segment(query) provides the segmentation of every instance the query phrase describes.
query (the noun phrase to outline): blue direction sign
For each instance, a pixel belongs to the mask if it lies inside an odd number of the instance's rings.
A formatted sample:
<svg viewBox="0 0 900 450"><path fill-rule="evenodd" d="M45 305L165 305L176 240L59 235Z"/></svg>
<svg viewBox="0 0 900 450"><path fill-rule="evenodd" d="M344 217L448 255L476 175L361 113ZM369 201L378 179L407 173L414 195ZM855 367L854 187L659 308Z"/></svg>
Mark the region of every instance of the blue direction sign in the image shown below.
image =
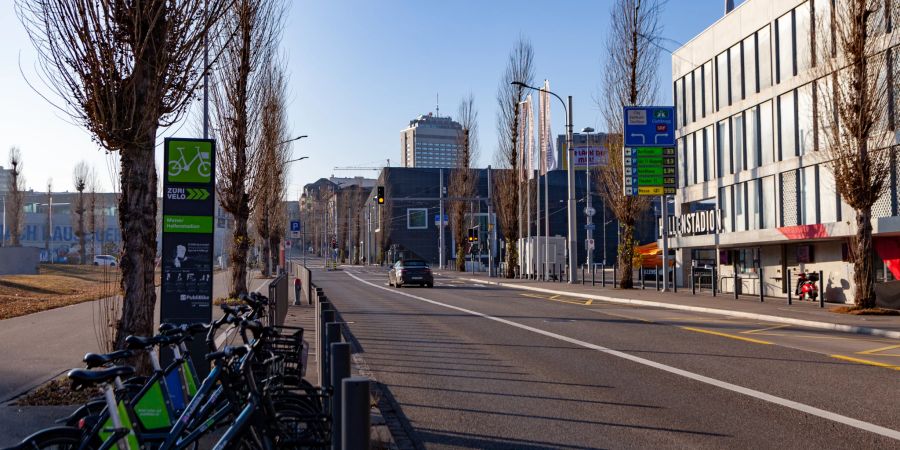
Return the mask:
<svg viewBox="0 0 900 450"><path fill-rule="evenodd" d="M675 108L668 106L636 106L632 107L626 106L624 110L624 146L629 147L649 146L660 147L675 147Z"/></svg>

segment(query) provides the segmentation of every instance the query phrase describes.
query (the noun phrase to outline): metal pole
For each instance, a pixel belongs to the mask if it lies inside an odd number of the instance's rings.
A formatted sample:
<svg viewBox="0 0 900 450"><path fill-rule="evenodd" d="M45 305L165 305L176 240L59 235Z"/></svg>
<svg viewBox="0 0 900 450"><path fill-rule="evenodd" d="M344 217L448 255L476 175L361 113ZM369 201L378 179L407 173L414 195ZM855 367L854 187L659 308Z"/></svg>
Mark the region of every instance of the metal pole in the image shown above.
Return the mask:
<svg viewBox="0 0 900 450"><path fill-rule="evenodd" d="M663 286L661 290L662 292L666 292L668 288L668 233L668 218L667 195L660 196L661 208L660 208L662 220L662 248L663 256L662 260L663 264Z"/></svg>
<svg viewBox="0 0 900 450"><path fill-rule="evenodd" d="M601 276L601 286L605 288L605 282L606 284L605 275L605 271L606 269L605 262L601 264L601 271L602 269Z"/></svg>
<svg viewBox="0 0 900 450"><path fill-rule="evenodd" d="M760 302L764 302L765 288L764 278L763 273L763 268L760 263L758 266L759 288L760 293L759 291Z"/></svg>
<svg viewBox="0 0 900 450"><path fill-rule="evenodd" d="M342 450L366 450L370 448L370 405L369 380L364 377L351 377L343 380L341 388L343 392L342 397L341 438Z"/></svg>
<svg viewBox="0 0 900 450"><path fill-rule="evenodd" d="M332 405L332 444L331 449L336 450L341 449L342 427L342 402L343 396L342 381L351 376L350 356L351 352L349 343L332 343L330 347L331 361L331 385L335 387L333 395L331 399Z"/></svg>
<svg viewBox="0 0 900 450"><path fill-rule="evenodd" d="M576 201L575 179L574 172L574 152L573 143L572 96L567 96L568 103L566 123L567 143L567 153L568 157L567 164L568 194L568 245L569 253L568 264L569 268L568 273L568 284L574 284L577 280L577 257L576 210L577 206Z"/></svg>
<svg viewBox="0 0 900 450"><path fill-rule="evenodd" d="M590 174L591 172L591 163L590 133L586 133L586 144L587 150L585 171L586 173L586 203L585 216L586 216L587 240L592 244L586 247L586 262L590 268L591 266L594 247L593 244L593 224L592 219L594 211L592 211L591 182Z"/></svg>
<svg viewBox="0 0 900 450"><path fill-rule="evenodd" d="M489 246L488 251L489 273L489 277L495 277L493 252L496 245L496 238L495 229L496 227L494 223L492 209L492 188L491 167L490 164L487 168L487 195L488 199L487 204L489 229L488 234Z"/></svg>
<svg viewBox="0 0 900 450"><path fill-rule="evenodd" d="M824 273L820 269L819 274L818 288L819 304L820 308L824 308L824 292L823 288L824 284Z"/></svg>
<svg viewBox="0 0 900 450"><path fill-rule="evenodd" d="M792 305L792 299L791 278L791 270L787 268L786 272L787 282L787 297L788 305Z"/></svg>
<svg viewBox="0 0 900 450"><path fill-rule="evenodd" d="M690 269L690 283L692 295L696 295L695 275L694 268L694 261L692 261Z"/></svg>
<svg viewBox="0 0 900 450"><path fill-rule="evenodd" d="M341 324L333 321L325 324L324 356L324 365L325 371L323 377L323 381L322 385L324 389L333 388L331 371L333 355L330 352L332 344L341 342ZM333 316L334 311L331 311Z"/></svg>
<svg viewBox="0 0 900 450"><path fill-rule="evenodd" d="M331 304L326 301L320 304L321 315L318 322L319 330L319 334L317 337L318 344L317 353L317 359L319 363L319 384L324 388L327 382L326 378L327 370L327 348L325 344L326 338L326 324L335 320L335 313L331 308ZM325 295L319 298L326 298Z"/></svg>
<svg viewBox="0 0 900 450"><path fill-rule="evenodd" d="M445 247L444 236L444 205L443 201L444 191L443 168L439 169L439 179L439 268L443 270L445 257L444 256Z"/></svg>
<svg viewBox="0 0 900 450"><path fill-rule="evenodd" d="M717 265L713 264L712 266L711 273L712 296L716 298L717 288L717 268L716 270Z"/></svg>
<svg viewBox="0 0 900 450"><path fill-rule="evenodd" d="M544 251L544 280L547 282L550 268L549 251L549 239L550 235L549 220L549 186L548 181L550 172L548 169L544 175L544 220L545 224Z"/></svg>

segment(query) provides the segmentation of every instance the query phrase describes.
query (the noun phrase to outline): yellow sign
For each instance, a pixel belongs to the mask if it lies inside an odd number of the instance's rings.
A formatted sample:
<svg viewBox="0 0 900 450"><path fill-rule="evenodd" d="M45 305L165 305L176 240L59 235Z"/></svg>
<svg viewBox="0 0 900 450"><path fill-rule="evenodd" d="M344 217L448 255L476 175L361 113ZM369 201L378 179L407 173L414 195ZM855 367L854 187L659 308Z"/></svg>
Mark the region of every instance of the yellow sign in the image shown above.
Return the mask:
<svg viewBox="0 0 900 450"><path fill-rule="evenodd" d="M663 195L665 189L661 186L652 186L648 187L644 186L638 186L638 195Z"/></svg>

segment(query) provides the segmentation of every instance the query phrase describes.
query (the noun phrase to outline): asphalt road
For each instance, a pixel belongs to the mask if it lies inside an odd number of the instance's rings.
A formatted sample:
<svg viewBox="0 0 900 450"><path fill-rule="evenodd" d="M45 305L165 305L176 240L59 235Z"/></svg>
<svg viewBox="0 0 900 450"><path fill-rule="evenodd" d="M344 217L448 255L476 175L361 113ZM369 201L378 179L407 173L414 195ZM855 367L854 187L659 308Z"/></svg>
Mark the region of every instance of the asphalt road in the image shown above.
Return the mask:
<svg viewBox="0 0 900 450"><path fill-rule="evenodd" d="M744 331L760 332L757 324L732 325L705 315L653 320L642 315L660 313L594 303L568 302L525 296L519 291L438 277L435 288L387 288L385 269L347 267L335 272L314 271L314 279L340 311L358 343L367 367L398 404L398 416L415 442L426 448L726 448L900 448L900 371L853 363L828 356L827 345L805 350L796 336L736 339Z"/></svg>

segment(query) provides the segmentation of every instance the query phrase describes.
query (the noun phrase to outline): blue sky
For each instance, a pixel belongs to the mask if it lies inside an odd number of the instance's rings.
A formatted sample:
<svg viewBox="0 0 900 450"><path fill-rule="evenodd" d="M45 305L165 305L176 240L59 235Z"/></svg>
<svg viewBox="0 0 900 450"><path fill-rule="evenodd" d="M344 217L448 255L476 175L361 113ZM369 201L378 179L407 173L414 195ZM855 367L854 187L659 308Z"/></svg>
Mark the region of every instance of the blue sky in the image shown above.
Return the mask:
<svg viewBox="0 0 900 450"><path fill-rule="evenodd" d="M293 146L293 155L311 157L292 166L288 196L295 199L303 184L328 176L376 175L376 171L333 171L334 166L381 166L389 157L393 166L399 164L399 132L417 115L435 111L437 93L440 97L441 115L455 115L461 97L473 92L480 119L480 167L492 163L496 139L496 91L509 51L519 35L527 37L534 46L536 80L549 79L554 92L574 97L574 125L577 130L587 126L603 130L595 99L599 95L611 1L561 0L553 2L464 0L436 2L369 1L359 0L289 1L282 47L289 65L289 118L294 134L310 135ZM95 166L106 189L110 189L112 180L107 169L107 156L92 142L88 133L52 108L27 85L24 78L35 79L35 54L14 12L11 0L0 5L0 110L0 165L7 165L7 149L14 144L23 150L28 187L44 190L49 177L54 179L54 190L72 189L72 167L82 159ZM723 15L723 0L670 0L665 6L663 37L684 43ZM660 104L671 103L671 56L663 51L659 60ZM554 103L553 132L563 133L563 112ZM189 125L160 133L189 137L194 127ZM673 51L678 45L668 40L664 45Z"/></svg>

